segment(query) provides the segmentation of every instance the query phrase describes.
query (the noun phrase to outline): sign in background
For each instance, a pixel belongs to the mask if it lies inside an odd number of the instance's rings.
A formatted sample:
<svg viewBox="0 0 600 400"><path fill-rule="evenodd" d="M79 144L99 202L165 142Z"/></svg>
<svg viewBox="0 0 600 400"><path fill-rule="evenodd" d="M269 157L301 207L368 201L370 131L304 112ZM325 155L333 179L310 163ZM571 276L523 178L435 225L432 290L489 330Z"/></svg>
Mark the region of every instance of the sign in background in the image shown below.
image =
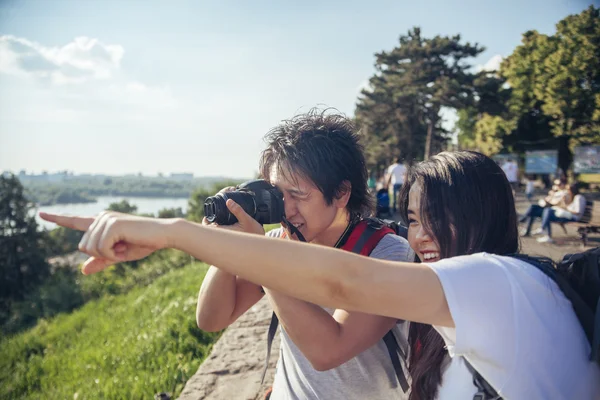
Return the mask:
<svg viewBox="0 0 600 400"><path fill-rule="evenodd" d="M600 146L582 146L580 147L576 147L574 153L574 172L580 174L600 174Z"/></svg>
<svg viewBox="0 0 600 400"><path fill-rule="evenodd" d="M558 150L539 150L537 151L530 151L526 152L525 173L544 174L553 174L557 172Z"/></svg>

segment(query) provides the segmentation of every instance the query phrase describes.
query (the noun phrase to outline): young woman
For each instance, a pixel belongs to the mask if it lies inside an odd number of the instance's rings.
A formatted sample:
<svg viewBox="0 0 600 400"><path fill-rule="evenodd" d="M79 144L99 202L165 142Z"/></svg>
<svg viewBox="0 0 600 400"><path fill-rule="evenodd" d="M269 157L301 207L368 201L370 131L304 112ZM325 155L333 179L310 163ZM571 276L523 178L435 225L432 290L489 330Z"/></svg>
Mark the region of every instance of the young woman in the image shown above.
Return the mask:
<svg viewBox="0 0 600 400"><path fill-rule="evenodd" d="M557 179L554 183L552 190L549 191L547 196L537 204L531 204L519 220L520 223L527 222L527 227L521 231L522 236L530 236L532 233L532 227L534 222L539 218L541 219L545 208L554 206L563 202L567 194L566 186L568 181ZM544 231L540 228L533 232L533 234L540 234Z"/></svg>
<svg viewBox="0 0 600 400"><path fill-rule="evenodd" d="M402 194L404 213L409 220L409 239L422 264L376 260L321 246L295 242L273 240L255 235L220 230L181 220L160 220L106 212L96 218L68 217L42 214L43 219L86 232L79 247L92 256L83 266L84 273L97 272L116 262L142 258L158 248L174 247L238 276L297 298L325 306L393 317L423 324L413 327L411 363L412 399L471 399L477 391L464 360L471 364L504 399L596 399L600 397L600 368L589 360L590 345L569 302L555 283L534 266L508 255L517 252L519 248L516 215L511 188L502 170L488 157L472 152L440 153L413 168L409 174ZM239 218L244 218L240 207L228 200L228 207Z"/></svg>
<svg viewBox="0 0 600 400"><path fill-rule="evenodd" d="M584 213L586 205L586 200L584 196L580 194L577 184L571 184L568 189L568 193L565 197L565 201L560 203L561 204L549 208L545 208L542 214L542 222L541 226L542 232L546 232L546 235L537 239L538 242L545 243L553 243L551 225L552 222L562 223L579 221Z"/></svg>

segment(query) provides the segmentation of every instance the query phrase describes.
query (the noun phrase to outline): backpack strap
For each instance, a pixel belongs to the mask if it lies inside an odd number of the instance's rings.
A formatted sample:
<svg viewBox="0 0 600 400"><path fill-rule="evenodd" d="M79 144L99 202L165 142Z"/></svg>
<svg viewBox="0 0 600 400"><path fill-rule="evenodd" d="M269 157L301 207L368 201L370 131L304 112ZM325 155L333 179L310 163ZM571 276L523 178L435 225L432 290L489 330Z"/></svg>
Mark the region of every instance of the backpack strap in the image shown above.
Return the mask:
<svg viewBox="0 0 600 400"><path fill-rule="evenodd" d="M273 311L270 323L267 336L267 353L266 360L261 379L261 386L264 381L266 374L271 353L272 344L277 330L278 324L278 318L277 316Z"/></svg>
<svg viewBox="0 0 600 400"><path fill-rule="evenodd" d="M366 256L369 256L382 238L388 234L395 234L395 231L387 226L384 222L378 219L371 218L369 219L364 219L357 223L345 244L340 248L342 249Z"/></svg>
<svg viewBox="0 0 600 400"><path fill-rule="evenodd" d="M501 400L501 397L496 391L474 368L468 361L465 357L462 357L465 365L471 374L473 378L473 384L478 388L478 392L474 395L473 400Z"/></svg>

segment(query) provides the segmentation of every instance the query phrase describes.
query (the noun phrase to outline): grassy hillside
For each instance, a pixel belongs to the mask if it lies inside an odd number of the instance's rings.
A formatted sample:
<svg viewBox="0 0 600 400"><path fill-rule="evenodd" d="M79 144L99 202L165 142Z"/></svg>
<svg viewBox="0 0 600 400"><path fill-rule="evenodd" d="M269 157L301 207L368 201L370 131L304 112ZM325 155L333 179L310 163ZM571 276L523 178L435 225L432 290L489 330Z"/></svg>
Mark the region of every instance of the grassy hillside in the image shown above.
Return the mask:
<svg viewBox="0 0 600 400"><path fill-rule="evenodd" d="M195 325L195 308L198 290L207 268L205 264L197 263L171 271L145 287L132 289L125 294L105 296L90 302L71 314L62 314L50 320L43 320L30 330L0 342L0 399L30 398L35 399L147 399L162 391L178 395L188 378L193 375L219 335L201 332Z"/></svg>

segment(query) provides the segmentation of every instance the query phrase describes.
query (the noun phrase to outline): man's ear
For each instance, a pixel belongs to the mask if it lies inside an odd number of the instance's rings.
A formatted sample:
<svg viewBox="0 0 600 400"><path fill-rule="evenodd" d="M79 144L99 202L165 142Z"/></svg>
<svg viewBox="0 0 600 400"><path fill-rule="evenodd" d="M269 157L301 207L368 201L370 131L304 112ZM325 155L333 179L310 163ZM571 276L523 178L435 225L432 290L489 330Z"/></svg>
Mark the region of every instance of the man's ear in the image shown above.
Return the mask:
<svg viewBox="0 0 600 400"><path fill-rule="evenodd" d="M345 208L348 204L352 189L352 185L348 180L344 180L340 185L337 191L336 195L333 200L336 207L341 208Z"/></svg>

